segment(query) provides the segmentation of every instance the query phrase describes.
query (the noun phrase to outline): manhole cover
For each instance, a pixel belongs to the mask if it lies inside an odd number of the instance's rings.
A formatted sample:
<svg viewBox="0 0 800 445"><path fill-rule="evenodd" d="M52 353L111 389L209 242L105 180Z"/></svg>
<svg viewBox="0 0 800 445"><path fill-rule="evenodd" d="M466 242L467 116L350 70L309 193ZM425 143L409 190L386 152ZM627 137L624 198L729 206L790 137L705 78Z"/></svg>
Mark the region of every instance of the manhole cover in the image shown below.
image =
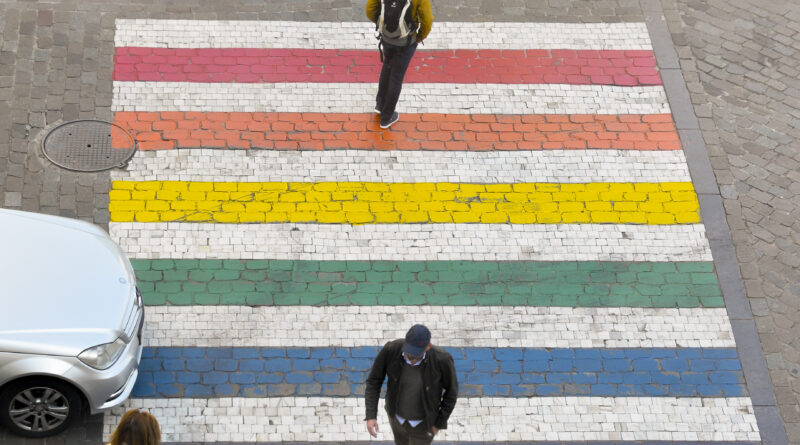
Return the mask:
<svg viewBox="0 0 800 445"><path fill-rule="evenodd" d="M94 172L106 170L117 167L124 167L133 156L136 150L135 139L118 125L103 121L95 120L78 120L64 123L48 132L43 141L43 152L48 159L60 167L71 170L87 172Z"/></svg>

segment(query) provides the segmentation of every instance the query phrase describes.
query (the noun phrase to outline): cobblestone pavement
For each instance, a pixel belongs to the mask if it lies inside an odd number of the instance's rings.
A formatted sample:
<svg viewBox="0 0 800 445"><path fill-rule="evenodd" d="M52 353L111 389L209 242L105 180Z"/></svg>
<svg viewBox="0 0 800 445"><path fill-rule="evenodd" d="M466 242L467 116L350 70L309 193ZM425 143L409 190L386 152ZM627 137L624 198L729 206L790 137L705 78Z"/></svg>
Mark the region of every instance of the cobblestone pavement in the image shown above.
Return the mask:
<svg viewBox="0 0 800 445"><path fill-rule="evenodd" d="M663 0L665 12L720 189L747 292L790 443L800 443L800 283L800 146L797 141L800 135L800 6L795 2L771 1L681 1Z"/></svg>
<svg viewBox="0 0 800 445"><path fill-rule="evenodd" d="M3 39L0 60L0 114L11 117L0 121L0 171L8 173L0 177L0 203L5 207L74 217L104 225L108 222L108 191L110 186L108 173L90 174L74 174L54 167L42 159L34 142L42 137L44 128L60 122L82 118L113 120L111 109L115 18L193 18L251 20L317 20L321 21L362 20L361 1L272 1L223 3L204 0L183 2L179 5L147 2L75 1L57 2L0 2L0 33ZM642 14L636 0L616 0L590 3L558 0L532 2L508 1L465 1L446 1L436 6L436 15L460 20L487 21L512 21L522 17L532 21L573 22L617 22L642 21Z"/></svg>
<svg viewBox="0 0 800 445"><path fill-rule="evenodd" d="M425 64L409 77L397 137L377 130L369 114L345 114L369 107L375 61L363 62L374 44L336 55L340 42L311 22L363 21L363 1L193 1L178 5L144 2L16 2L0 4L0 116L0 164L0 205L76 217L106 226L132 258L149 308L148 343L132 405L156 411L171 441L247 441L253 437L230 420L244 416L263 440L320 440L353 440L352 425L314 426L305 431L276 432L267 419L280 415L298 425L309 423L308 403L325 407L310 417L353 419L359 431L364 376L381 340L401 336L403 329L385 327L410 321L394 307L407 304L444 339L460 371L462 420L453 419L451 439L661 440L704 439L754 441L753 408L717 280L693 187L658 73L639 1L512 0L435 2L438 22L475 21L471 39L430 38ZM790 121L768 120L758 107L791 112L792 103L771 103L773 89L792 97L790 81L754 73L778 58L767 52L733 71L722 53L749 54L716 36L717 16L731 13L728 5L664 3L729 211L740 204L741 219L729 219L738 243L759 223L757 250L776 259L766 263L739 254L749 292L771 303L753 305L777 390L796 384L796 333L790 335L797 302L773 293L793 287L758 285L758 278L779 276L790 284L797 247L779 240L792 236L762 223L757 214L788 231L794 209L769 197L796 194L789 151L773 159L795 136ZM44 128L78 117L112 120L132 130L144 149L126 172L75 174L54 168L38 154ZM118 418L93 416L61 436L42 441L22 441L0 430L0 444L97 444ZM537 52L508 51L525 31L508 24L505 32L483 32L480 22L539 22ZM258 29L238 33L223 22L217 30L204 20L299 20L277 38ZM794 51L765 42L787 36L768 24L779 9L756 20L756 49L726 33L729 42L753 51ZM708 107L703 95L722 96L723 89L691 71L742 83L740 102ZM665 413L691 429L667 423L633 434L605 433L635 415L651 420ZM343 55L355 69L334 81L354 83L346 102L319 72L333 73ZM520 426L513 434L464 421L470 416ZM796 404L777 392L789 430L797 423ZM362 312L363 332L347 340L326 332L353 330L355 312ZM744 137L724 119L729 115L754 122ZM227 47L252 48L242 52L192 49L227 39ZM740 148L726 178L723 146ZM176 34L172 23L123 19L192 19ZM263 334L264 323L284 331L287 343ZM289 54L282 47L305 48L311 34L320 47ZM166 40L187 42L183 50L156 48ZM198 416L190 427L183 416L203 410L224 416ZM246 147L259 154L241 158L228 148ZM603 51L583 51L587 41L601 42ZM358 154L344 159L336 151L367 148ZM549 416L604 428L548 421ZM309 82L303 88L281 88L284 82ZM269 256L248 246L276 246ZM475 97L486 97L479 114L473 110ZM730 143L728 138L753 137L749 144ZM498 51L468 52L478 44ZM221 429L204 433L206 423L219 424ZM302 68L272 71L268 64ZM220 95L208 101L209 82ZM582 25L548 27L547 21ZM766 160L741 155L750 149ZM301 147L320 151L274 151ZM643 429L632 419L626 428Z"/></svg>

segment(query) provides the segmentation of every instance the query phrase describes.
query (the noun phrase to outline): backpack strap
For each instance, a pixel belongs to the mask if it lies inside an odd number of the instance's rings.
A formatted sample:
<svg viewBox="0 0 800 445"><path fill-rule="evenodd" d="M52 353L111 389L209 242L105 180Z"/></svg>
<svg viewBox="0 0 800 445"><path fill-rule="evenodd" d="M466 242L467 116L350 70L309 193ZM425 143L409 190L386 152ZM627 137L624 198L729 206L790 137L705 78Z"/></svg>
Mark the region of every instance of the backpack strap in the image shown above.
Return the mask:
<svg viewBox="0 0 800 445"><path fill-rule="evenodd" d="M375 28L376 32L380 33L380 29L382 28L384 15L384 0L379 0L380 2L380 8L377 12L377 14L375 18Z"/></svg>
<svg viewBox="0 0 800 445"><path fill-rule="evenodd" d="M409 8L412 6L412 0L407 0L406 4L401 12L398 27L402 35L408 33L407 40L407 44L405 45L410 45L411 37L411 33L407 27L406 24L405 18ZM413 11L412 16L413 18Z"/></svg>
<svg viewBox="0 0 800 445"><path fill-rule="evenodd" d="M376 39L379 41L378 46L381 61L383 64L384 58L383 43L382 39L382 35L380 29L382 28L384 17L384 11L385 5L384 0L380 0L380 9L376 18Z"/></svg>

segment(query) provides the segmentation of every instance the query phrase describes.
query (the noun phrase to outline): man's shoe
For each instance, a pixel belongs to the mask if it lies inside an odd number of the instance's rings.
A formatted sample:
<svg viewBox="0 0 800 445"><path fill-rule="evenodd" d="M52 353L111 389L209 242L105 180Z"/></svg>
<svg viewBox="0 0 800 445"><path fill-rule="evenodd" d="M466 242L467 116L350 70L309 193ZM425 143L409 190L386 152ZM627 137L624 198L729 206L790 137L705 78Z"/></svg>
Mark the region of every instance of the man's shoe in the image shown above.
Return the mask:
<svg viewBox="0 0 800 445"><path fill-rule="evenodd" d="M377 107L373 110L375 114L380 115L381 115L381 110Z"/></svg>
<svg viewBox="0 0 800 445"><path fill-rule="evenodd" d="M385 121L382 119L380 123L380 127L383 129L386 129L399 120L399 114L398 112L394 112L391 117L391 118Z"/></svg>

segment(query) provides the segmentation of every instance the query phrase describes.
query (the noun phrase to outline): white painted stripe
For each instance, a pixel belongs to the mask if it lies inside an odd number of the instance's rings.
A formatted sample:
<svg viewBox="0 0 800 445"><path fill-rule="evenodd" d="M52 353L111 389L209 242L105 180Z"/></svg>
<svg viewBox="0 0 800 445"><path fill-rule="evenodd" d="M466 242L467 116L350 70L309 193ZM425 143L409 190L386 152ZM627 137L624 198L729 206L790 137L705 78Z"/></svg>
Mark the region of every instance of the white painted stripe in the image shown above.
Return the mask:
<svg viewBox="0 0 800 445"><path fill-rule="evenodd" d="M593 308L506 306L473 307L469 306L237 306L221 305L217 306L147 306L144 336L145 346L158 347L345 347L380 346L388 339L404 337L407 322L422 323L436 333L436 344L455 347L478 347L617 348L736 347L725 308Z"/></svg>
<svg viewBox="0 0 800 445"><path fill-rule="evenodd" d="M401 113L502 114L669 114L670 110L663 86L643 86L631 87L599 85L533 84L435 84L412 83L403 86L403 98L397 110ZM370 83L223 83L210 87L205 83L181 82L114 81L112 110L116 111L281 112L319 112L342 113L365 112L374 108L378 85Z"/></svg>
<svg viewBox="0 0 800 445"><path fill-rule="evenodd" d="M147 223L112 223L108 225L111 236L129 257L143 259L176 258L324 260L372 260L427 261L434 260L511 261L529 260L550 261L712 261L703 224L688 225L550 224L384 224L365 225L284 223L278 224Z"/></svg>
<svg viewBox="0 0 800 445"><path fill-rule="evenodd" d="M356 22L241 21L126 19L116 19L115 46L190 48L259 48L356 49L377 50L374 25L368 21ZM645 23L594 23L590 24L558 23L435 22L432 31L421 48L426 50L443 49L606 49L618 50L653 49Z"/></svg>
<svg viewBox="0 0 800 445"><path fill-rule="evenodd" d="M390 182L520 183L527 182L582 183L593 182L691 182L683 151L593 150L500 151L477 152L336 150L316 151L232 150L204 149L182 149L145 151L138 152L125 169L110 172L114 180L148 181L161 180L177 181L274 182L321 182L325 181Z"/></svg>
<svg viewBox="0 0 800 445"><path fill-rule="evenodd" d="M436 441L582 441L586 440L623 441L655 440L672 441L760 441L760 436L750 398L594 397L558 397L498 398L459 398L446 429L441 431ZM367 441L370 437L365 428L363 419L365 411L363 398L284 397L280 398L148 399L132 399L104 415L103 433L106 440L126 410L134 408L147 410L160 422L164 442L276 442ZM378 409L379 440L392 440L381 398Z"/></svg>

